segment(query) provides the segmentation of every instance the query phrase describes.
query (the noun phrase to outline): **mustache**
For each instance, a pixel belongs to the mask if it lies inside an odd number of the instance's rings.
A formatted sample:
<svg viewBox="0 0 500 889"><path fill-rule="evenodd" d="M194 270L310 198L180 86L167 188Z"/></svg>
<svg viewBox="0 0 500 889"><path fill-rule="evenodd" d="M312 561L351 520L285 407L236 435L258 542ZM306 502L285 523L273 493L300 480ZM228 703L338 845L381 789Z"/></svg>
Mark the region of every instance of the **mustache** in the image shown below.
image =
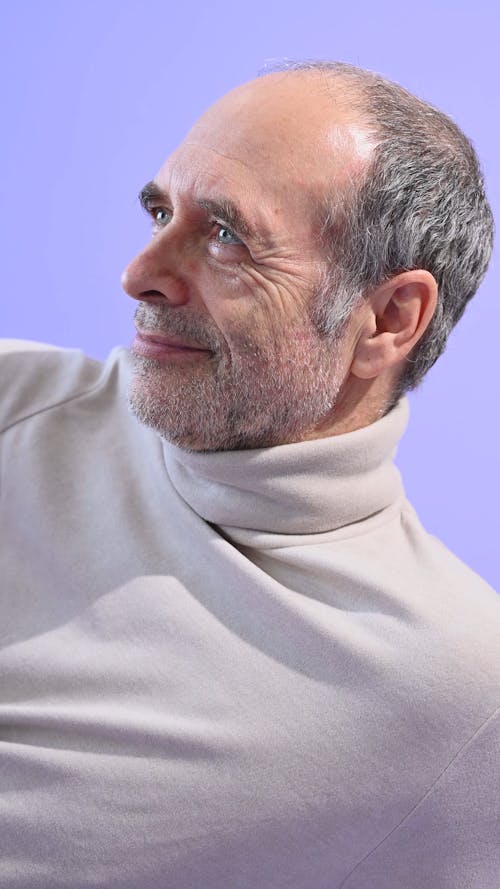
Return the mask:
<svg viewBox="0 0 500 889"><path fill-rule="evenodd" d="M144 303L140 303L134 315L134 320L139 327L148 330L153 330L166 336L173 335L194 340L200 345L211 351L218 351L221 346L222 339L215 325L183 311L165 306L152 306Z"/></svg>

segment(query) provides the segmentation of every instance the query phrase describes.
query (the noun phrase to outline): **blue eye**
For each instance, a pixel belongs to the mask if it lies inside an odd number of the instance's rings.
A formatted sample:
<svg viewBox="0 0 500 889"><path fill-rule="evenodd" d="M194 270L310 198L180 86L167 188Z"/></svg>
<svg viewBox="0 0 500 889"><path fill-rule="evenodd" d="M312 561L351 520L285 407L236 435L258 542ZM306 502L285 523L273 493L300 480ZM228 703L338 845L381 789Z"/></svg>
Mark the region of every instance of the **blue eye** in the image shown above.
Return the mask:
<svg viewBox="0 0 500 889"><path fill-rule="evenodd" d="M220 226L219 230L216 236L217 243L225 245L240 245L243 243L228 227Z"/></svg>
<svg viewBox="0 0 500 889"><path fill-rule="evenodd" d="M151 211L154 223L159 226L164 225L170 221L171 221L172 215L168 210L164 208L159 207L157 208L153 208Z"/></svg>

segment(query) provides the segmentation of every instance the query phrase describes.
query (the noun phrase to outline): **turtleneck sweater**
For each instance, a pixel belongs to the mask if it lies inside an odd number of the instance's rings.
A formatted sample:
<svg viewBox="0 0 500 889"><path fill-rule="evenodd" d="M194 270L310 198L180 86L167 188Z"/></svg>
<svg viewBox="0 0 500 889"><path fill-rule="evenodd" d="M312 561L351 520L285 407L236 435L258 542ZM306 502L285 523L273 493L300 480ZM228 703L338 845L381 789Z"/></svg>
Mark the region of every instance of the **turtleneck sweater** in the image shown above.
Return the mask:
<svg viewBox="0 0 500 889"><path fill-rule="evenodd" d="M491 588L424 530L407 499L393 458L409 414L406 399L375 424L348 434L267 449L216 453L187 453L139 423L128 409L129 354L117 347L103 364L80 353L8 340L1 351L2 405L0 412L0 886L4 889L455 889L497 889L500 875L495 820L498 777L499 601Z"/></svg>

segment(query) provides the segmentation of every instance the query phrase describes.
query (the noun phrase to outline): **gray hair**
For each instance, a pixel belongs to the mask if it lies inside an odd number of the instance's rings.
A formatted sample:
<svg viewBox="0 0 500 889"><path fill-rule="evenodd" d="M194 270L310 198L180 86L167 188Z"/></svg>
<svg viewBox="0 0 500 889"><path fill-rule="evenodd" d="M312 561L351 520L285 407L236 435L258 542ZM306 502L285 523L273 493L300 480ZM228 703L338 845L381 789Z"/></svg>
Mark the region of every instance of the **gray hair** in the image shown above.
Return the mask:
<svg viewBox="0 0 500 889"><path fill-rule="evenodd" d="M364 177L344 193L326 200L323 210L323 230L330 257L328 277L321 289L315 311L317 327L325 334L336 331L343 325L355 306L368 291L401 272L414 269L427 269L437 281L439 294L436 311L426 331L407 359L391 405L405 392L416 387L445 348L448 336L484 277L492 251L494 228L492 213L486 197L479 162L471 142L448 116L396 84L376 74L340 62L315 61L311 62L289 62L273 67L273 71L316 71L342 80L354 108L368 127L376 143Z"/></svg>

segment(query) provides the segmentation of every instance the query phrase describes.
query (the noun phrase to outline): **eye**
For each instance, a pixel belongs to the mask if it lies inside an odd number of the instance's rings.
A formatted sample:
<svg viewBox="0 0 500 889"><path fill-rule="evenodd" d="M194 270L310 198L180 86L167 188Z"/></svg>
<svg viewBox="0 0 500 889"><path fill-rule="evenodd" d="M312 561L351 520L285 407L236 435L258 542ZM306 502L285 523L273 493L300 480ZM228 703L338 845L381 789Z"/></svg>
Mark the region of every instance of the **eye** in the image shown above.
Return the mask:
<svg viewBox="0 0 500 889"><path fill-rule="evenodd" d="M161 227L165 225L172 220L172 213L164 207L151 207L149 211L153 221L154 227Z"/></svg>
<svg viewBox="0 0 500 889"><path fill-rule="evenodd" d="M216 234L216 242L221 245L227 245L231 246L236 245L243 245L243 243L233 231L227 227L222 225L223 224L218 224L219 228Z"/></svg>

